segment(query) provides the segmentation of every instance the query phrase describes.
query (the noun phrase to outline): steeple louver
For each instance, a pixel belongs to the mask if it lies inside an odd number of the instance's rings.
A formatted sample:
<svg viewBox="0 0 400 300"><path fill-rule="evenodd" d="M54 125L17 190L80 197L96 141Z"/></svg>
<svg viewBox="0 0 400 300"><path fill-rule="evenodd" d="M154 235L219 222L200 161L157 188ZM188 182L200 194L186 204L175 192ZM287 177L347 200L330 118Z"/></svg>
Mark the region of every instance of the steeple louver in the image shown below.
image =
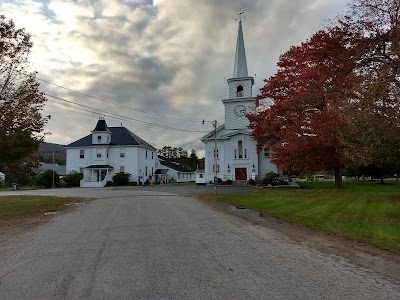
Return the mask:
<svg viewBox="0 0 400 300"><path fill-rule="evenodd" d="M233 78L237 78L248 77L248 73L246 56L244 42L241 19L239 22L239 26L237 40L235 59Z"/></svg>

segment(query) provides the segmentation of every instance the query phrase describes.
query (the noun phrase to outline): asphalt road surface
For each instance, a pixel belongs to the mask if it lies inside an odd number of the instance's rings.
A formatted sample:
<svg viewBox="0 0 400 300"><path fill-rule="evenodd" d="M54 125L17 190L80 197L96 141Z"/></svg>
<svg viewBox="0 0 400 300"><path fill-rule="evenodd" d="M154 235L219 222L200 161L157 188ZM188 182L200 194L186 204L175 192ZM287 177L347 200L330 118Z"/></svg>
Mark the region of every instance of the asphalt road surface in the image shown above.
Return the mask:
<svg viewBox="0 0 400 300"><path fill-rule="evenodd" d="M293 243L286 237L272 230L254 225L236 217L216 211L193 198L181 195L189 192L170 193L160 189L147 190L137 188L133 189L73 189L46 191L22 192L26 193L91 196L98 198L74 211L56 217L50 222L9 245L0 247L0 299L174 299L319 299L358 299L367 300L400 299L400 283L393 282L371 271L353 265L343 258L324 254L308 247Z"/></svg>

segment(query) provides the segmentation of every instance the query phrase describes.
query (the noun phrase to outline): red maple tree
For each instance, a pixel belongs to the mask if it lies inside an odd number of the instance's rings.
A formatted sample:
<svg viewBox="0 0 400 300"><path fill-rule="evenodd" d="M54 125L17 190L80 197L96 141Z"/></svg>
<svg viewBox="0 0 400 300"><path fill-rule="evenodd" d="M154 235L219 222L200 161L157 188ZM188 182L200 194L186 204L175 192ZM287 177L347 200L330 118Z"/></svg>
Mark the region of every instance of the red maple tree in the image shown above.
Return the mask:
<svg viewBox="0 0 400 300"><path fill-rule="evenodd" d="M298 46L294 46L287 52L281 56L278 65L278 73L265 81L266 83L257 99L271 98L274 103L269 109L248 116L253 137L257 140L260 148L267 143L271 148L271 159L281 169L299 172L310 172L334 169L336 186L342 186L340 171L345 162L344 151L344 145L339 134L345 123L340 112L342 108L349 104L356 95L352 94L353 88L365 79L363 72L354 72L359 68L360 58L367 44L364 38L360 37L357 32L349 30L341 25L319 31L307 41Z"/></svg>

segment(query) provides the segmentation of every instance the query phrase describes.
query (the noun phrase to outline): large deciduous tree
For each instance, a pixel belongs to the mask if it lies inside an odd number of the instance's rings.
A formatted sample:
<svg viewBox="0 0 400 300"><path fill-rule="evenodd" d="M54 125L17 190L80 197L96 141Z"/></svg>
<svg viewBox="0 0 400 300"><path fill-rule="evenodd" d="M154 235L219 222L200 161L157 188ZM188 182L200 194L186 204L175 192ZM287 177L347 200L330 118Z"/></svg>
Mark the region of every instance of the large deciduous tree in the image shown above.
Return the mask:
<svg viewBox="0 0 400 300"><path fill-rule="evenodd" d="M43 93L39 91L39 84L35 77L37 73L28 71L29 61L29 55L32 47L32 43L29 36L24 29L17 29L13 21L6 21L5 16L0 16L0 168L17 163L37 151L40 143L44 137L43 128L50 117L43 117L41 113L45 103L46 99Z"/></svg>
<svg viewBox="0 0 400 300"><path fill-rule="evenodd" d="M370 79L362 84L358 89L359 98L353 102L353 110L345 112L349 125L344 133L344 138L348 145L347 157L361 165L368 165L372 164L383 170L399 174L400 170L400 48L400 0L357 0L352 3L351 18L345 20L347 26L362 32L369 44L367 50L362 57L363 67L363 72L370 74Z"/></svg>
<svg viewBox="0 0 400 300"><path fill-rule="evenodd" d="M399 15L400 7L399 0L354 0L349 14L314 35L307 41L299 46L293 47L280 57L277 74L266 80L266 85L262 88L258 99L270 98L274 103L271 108L249 116L250 127L261 148L265 144L270 144L272 149L272 159L280 168L300 172L334 169L336 186L342 186L340 171L349 157L354 162L387 166L400 158L396 149L400 116L398 87L399 81Z"/></svg>
<svg viewBox="0 0 400 300"><path fill-rule="evenodd" d="M271 108L249 116L250 126L253 130L253 136L258 140L260 147L265 144L271 144L272 160L282 169L298 172L305 172L335 169L336 186L342 186L340 171L344 164L344 146L339 134L344 122L340 113L340 108L347 105L352 87L362 79L363 75L352 72L357 65L357 58L363 47L362 41L355 34L350 34L339 25L326 30L322 30L313 35L310 39L299 46L293 47L280 57L277 74L266 80L266 84L261 90L259 99L267 98L272 99L274 103Z"/></svg>

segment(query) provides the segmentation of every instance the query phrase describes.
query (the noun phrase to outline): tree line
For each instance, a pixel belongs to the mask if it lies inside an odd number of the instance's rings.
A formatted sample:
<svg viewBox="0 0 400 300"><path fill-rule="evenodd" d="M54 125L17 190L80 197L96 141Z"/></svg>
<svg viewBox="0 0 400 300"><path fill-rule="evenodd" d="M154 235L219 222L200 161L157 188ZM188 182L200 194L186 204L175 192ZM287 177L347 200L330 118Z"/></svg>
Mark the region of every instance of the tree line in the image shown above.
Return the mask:
<svg viewBox="0 0 400 300"><path fill-rule="evenodd" d="M177 162L183 167L189 170L194 171L196 170L199 163L203 165L204 165L204 159L205 158L201 159L198 158L196 150L194 149L191 150L190 155L188 155L188 151L183 149L182 147L163 146L162 148L157 150L157 154L166 158L172 161Z"/></svg>
<svg viewBox="0 0 400 300"><path fill-rule="evenodd" d="M374 167L383 172L400 173L400 0L353 0L345 14L338 17L298 46L293 46L285 53L280 56L276 74L265 80L265 84L256 100L273 99L273 106L248 116L253 137L257 140L260 148L270 144L272 161L281 169L301 173L335 170L335 186L342 186L342 171L347 165L347 172L359 173L363 168Z"/></svg>

